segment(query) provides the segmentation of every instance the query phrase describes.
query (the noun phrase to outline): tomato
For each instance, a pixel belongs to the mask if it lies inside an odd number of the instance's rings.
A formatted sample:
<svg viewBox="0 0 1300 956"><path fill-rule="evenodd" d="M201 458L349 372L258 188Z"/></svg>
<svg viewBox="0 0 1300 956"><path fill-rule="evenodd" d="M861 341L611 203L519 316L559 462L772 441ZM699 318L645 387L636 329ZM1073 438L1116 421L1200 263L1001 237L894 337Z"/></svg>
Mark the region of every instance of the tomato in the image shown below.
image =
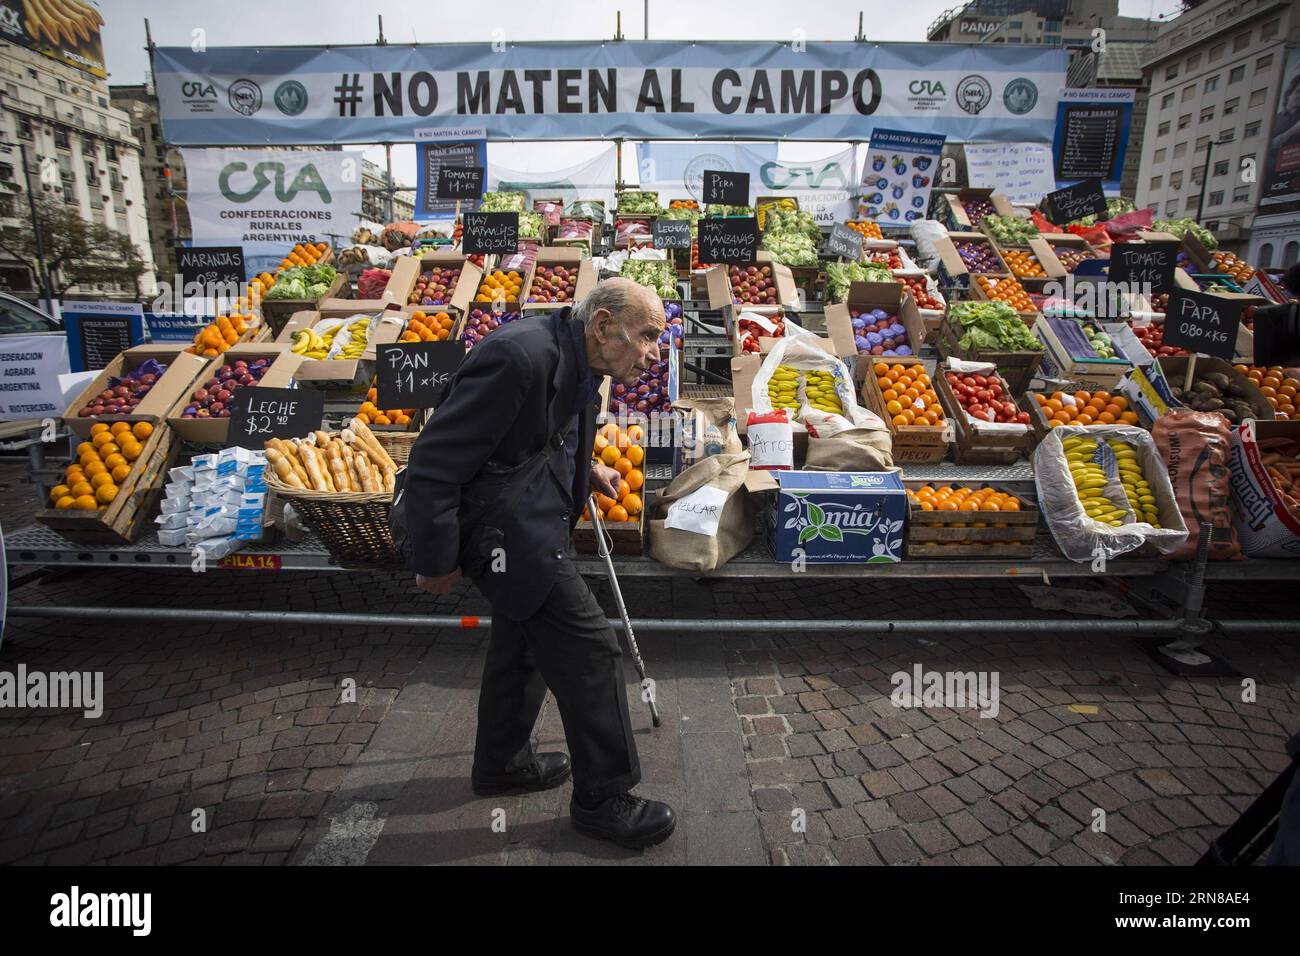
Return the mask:
<svg viewBox="0 0 1300 956"><path fill-rule="evenodd" d="M984 375L973 375L975 385L981 388L986 387L989 381Z"/></svg>

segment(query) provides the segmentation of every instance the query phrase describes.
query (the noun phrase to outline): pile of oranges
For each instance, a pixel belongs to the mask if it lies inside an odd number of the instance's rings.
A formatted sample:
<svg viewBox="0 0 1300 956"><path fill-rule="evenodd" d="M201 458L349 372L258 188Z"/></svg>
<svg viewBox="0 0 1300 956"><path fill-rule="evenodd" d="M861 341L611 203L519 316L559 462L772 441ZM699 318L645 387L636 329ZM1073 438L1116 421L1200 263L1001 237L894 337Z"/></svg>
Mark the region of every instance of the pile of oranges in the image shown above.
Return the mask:
<svg viewBox="0 0 1300 956"><path fill-rule="evenodd" d="M1016 277L1023 278L1046 278L1046 273L1034 254L1026 250L1003 248L1001 252L1003 259Z"/></svg>
<svg viewBox="0 0 1300 956"><path fill-rule="evenodd" d="M1013 277L996 278L984 275L977 275L977 280L981 289L986 297L991 300L1008 302L1017 312L1033 312L1037 311L1030 297L1018 280Z"/></svg>
<svg viewBox="0 0 1300 956"><path fill-rule="evenodd" d="M219 316L195 336L194 344L187 348L187 352L211 358L223 353L231 346L237 343L242 335L248 330L255 321L255 317L250 314L232 314Z"/></svg>
<svg viewBox="0 0 1300 956"><path fill-rule="evenodd" d="M988 487L977 489L964 486L941 485L937 487L928 484L918 489L906 489L911 504L923 511L954 512L1019 512L1022 504L1016 496ZM972 523L945 523L945 526L962 527L1004 527L1006 524Z"/></svg>
<svg viewBox="0 0 1300 956"><path fill-rule="evenodd" d="M612 423L601 426L595 437L592 457L615 469L621 477L618 500L597 492L595 498L604 521L611 523L635 521L644 507L640 493L644 485L644 474L641 468L645 458L645 451L640 442L644 441L644 429L639 425L630 425L624 432L617 424ZM583 520L591 520L589 507L584 507Z"/></svg>
<svg viewBox="0 0 1300 956"><path fill-rule="evenodd" d="M933 389L931 380L920 362L908 364L890 364L879 362L872 366L884 401L885 418L895 426L915 425L924 426L938 426L944 422L943 410Z"/></svg>
<svg viewBox="0 0 1300 956"><path fill-rule="evenodd" d="M1289 420L1296 417L1298 404L1297 395L1300 390L1300 381L1286 376L1282 366L1267 367L1236 365L1235 370L1247 376L1251 381L1271 403L1279 420Z"/></svg>
<svg viewBox="0 0 1300 956"><path fill-rule="evenodd" d="M128 423L120 421L112 424L97 423L91 427L90 441L80 442L76 450L77 460L66 467L62 482L51 490L50 501L57 510L104 511L116 498L120 486L130 473L133 462L141 456L144 442L153 434L153 426L147 422Z"/></svg>
<svg viewBox="0 0 1300 956"><path fill-rule="evenodd" d="M372 386L366 394L366 399L359 407L357 415L366 425L392 425L405 426L409 424L412 417L415 413L414 409L379 410L375 404L377 400L377 387Z"/></svg>
<svg viewBox="0 0 1300 956"><path fill-rule="evenodd" d="M397 341L402 342L443 341L448 339L456 321L445 312L440 312L430 315L422 311L414 311Z"/></svg>
<svg viewBox="0 0 1300 956"><path fill-rule="evenodd" d="M514 302L518 300L522 284L522 276L515 270L504 272L498 269L484 276L476 296L476 301L485 302L491 302L501 299L507 302Z"/></svg>
<svg viewBox="0 0 1300 956"><path fill-rule="evenodd" d="M856 220L846 222L845 225L849 228L859 232L865 239L882 240L882 234L878 223L872 220Z"/></svg>
<svg viewBox="0 0 1300 956"><path fill-rule="evenodd" d="M328 244L322 242L313 244L307 243L298 243L293 249L280 263L278 269L282 270L294 267L304 267L313 265L320 261L329 248Z"/></svg>
<svg viewBox="0 0 1300 956"><path fill-rule="evenodd" d="M1048 396L1042 393L1032 393L1049 427L1053 428L1068 424L1085 426L1122 424L1127 425L1138 425L1138 415L1128 409L1127 398L1104 391L1079 391L1068 397L1064 392L1057 391Z"/></svg>

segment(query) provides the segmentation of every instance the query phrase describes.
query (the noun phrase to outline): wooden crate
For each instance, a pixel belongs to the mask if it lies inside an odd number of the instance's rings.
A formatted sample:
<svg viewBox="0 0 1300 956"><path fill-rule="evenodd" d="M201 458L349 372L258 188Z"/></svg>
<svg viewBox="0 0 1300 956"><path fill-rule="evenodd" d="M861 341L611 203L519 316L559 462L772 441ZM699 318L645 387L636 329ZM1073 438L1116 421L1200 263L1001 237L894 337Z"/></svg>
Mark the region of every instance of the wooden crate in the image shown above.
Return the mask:
<svg viewBox="0 0 1300 956"><path fill-rule="evenodd" d="M938 367L932 379L946 414L954 426L954 461L959 464L982 465L1013 464L1036 447L1038 439L1031 427L1019 434L1006 434L977 431L961 406L946 379L946 372ZM1001 376L1005 393L1010 394L1005 376Z"/></svg>
<svg viewBox="0 0 1300 956"><path fill-rule="evenodd" d="M144 445L142 452L116 497L105 511L85 511L46 509L36 512L36 520L71 541L91 545L120 545L134 542L152 517L166 482L168 471L175 461L181 444L169 427L160 423Z"/></svg>
<svg viewBox="0 0 1300 956"><path fill-rule="evenodd" d="M649 495L643 487L641 494L644 507L635 521L613 523L605 522L604 527L612 543L610 549L612 554L635 555L640 556L643 552L645 515L649 505ZM572 532L572 539L576 552L583 554L598 554L595 526L592 521L580 519Z"/></svg>
<svg viewBox="0 0 1300 956"><path fill-rule="evenodd" d="M1035 504L1024 495L993 482L991 487L1014 495L1020 503L1022 510L1013 512L929 512L910 505L906 553L907 558L918 559L979 557L994 558L1032 558L1039 517ZM971 521L963 521L963 517L974 517L978 523L1003 524L1007 527L971 528ZM913 489L930 483L905 480L904 486ZM951 527L944 524L954 522L965 523L967 527Z"/></svg>
<svg viewBox="0 0 1300 956"><path fill-rule="evenodd" d="M883 419L889 428L892 439L893 458L896 464L933 464L943 461L948 452L950 425L917 425L895 426L886 411L886 404L876 376L870 367L876 364L871 360L863 381L861 394L866 407ZM913 357L880 359L890 364L915 365L925 365L921 359ZM867 356L859 357L859 362L867 361ZM939 390L935 384L936 395Z"/></svg>
<svg viewBox="0 0 1300 956"><path fill-rule="evenodd" d="M940 326L939 332L934 344L942 357L946 359L952 357L972 361L994 364L1013 396L1023 394L1037 371L1043 355L1042 351L1003 352L983 349L965 349L960 346L961 333L954 320L946 316Z"/></svg>

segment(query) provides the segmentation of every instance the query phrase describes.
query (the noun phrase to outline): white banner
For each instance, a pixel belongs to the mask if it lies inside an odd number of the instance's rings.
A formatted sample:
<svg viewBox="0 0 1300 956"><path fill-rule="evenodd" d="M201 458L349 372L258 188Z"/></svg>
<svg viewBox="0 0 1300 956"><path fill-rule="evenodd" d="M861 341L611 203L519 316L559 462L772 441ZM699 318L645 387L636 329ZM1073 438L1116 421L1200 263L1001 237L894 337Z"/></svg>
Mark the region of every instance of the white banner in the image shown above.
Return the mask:
<svg viewBox="0 0 1300 956"><path fill-rule="evenodd" d="M65 408L59 376L69 372L69 353L67 337L60 333L39 333L26 335L7 335L0 339L0 421L27 421L60 416Z"/></svg>
<svg viewBox="0 0 1300 956"><path fill-rule="evenodd" d="M975 188L991 188L1006 196L1011 203L1019 205L1037 205L1044 196L1056 189L1051 146L1038 143L981 143L965 145L969 186Z"/></svg>
<svg viewBox="0 0 1300 956"><path fill-rule="evenodd" d="M183 150L188 186L186 199L191 222L194 246L241 245L251 274L274 266L299 242L337 242L353 233L361 207L361 153L317 150L308 152L234 149Z"/></svg>
<svg viewBox="0 0 1300 956"><path fill-rule="evenodd" d="M488 148L487 191L515 190L527 192L530 198L561 197L566 206L576 199L597 200L604 201L607 209L612 210L614 206L614 184L617 178L616 162L617 150L613 144L602 150L590 160L564 168L513 168L497 160L503 153L509 155L514 163L529 156L543 158L545 151L534 147L526 152L511 148L508 144L490 144Z"/></svg>

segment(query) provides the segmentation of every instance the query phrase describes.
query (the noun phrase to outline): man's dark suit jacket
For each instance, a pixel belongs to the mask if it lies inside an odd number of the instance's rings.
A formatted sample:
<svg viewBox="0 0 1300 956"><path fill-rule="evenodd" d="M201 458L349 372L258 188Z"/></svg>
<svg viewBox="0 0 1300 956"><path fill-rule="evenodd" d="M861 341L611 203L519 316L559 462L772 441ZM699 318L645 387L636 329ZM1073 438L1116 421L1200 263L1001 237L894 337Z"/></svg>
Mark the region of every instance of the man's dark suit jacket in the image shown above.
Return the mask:
<svg viewBox="0 0 1300 956"><path fill-rule="evenodd" d="M431 577L444 576L460 566L460 513L465 495L474 496L475 478L488 460L507 466L520 465L548 442L548 414L557 431L569 421L576 398L577 371L569 342L571 310L567 308L520 319L495 330L471 350L448 386L448 393L412 447L407 467L405 497L416 572ZM548 594L588 494L590 457L599 409L598 397L578 414L576 444L552 456L516 498L512 515L490 508L488 513L505 533L505 571L493 574L494 611L520 621L534 613ZM574 456L571 470L562 459L566 453Z"/></svg>

